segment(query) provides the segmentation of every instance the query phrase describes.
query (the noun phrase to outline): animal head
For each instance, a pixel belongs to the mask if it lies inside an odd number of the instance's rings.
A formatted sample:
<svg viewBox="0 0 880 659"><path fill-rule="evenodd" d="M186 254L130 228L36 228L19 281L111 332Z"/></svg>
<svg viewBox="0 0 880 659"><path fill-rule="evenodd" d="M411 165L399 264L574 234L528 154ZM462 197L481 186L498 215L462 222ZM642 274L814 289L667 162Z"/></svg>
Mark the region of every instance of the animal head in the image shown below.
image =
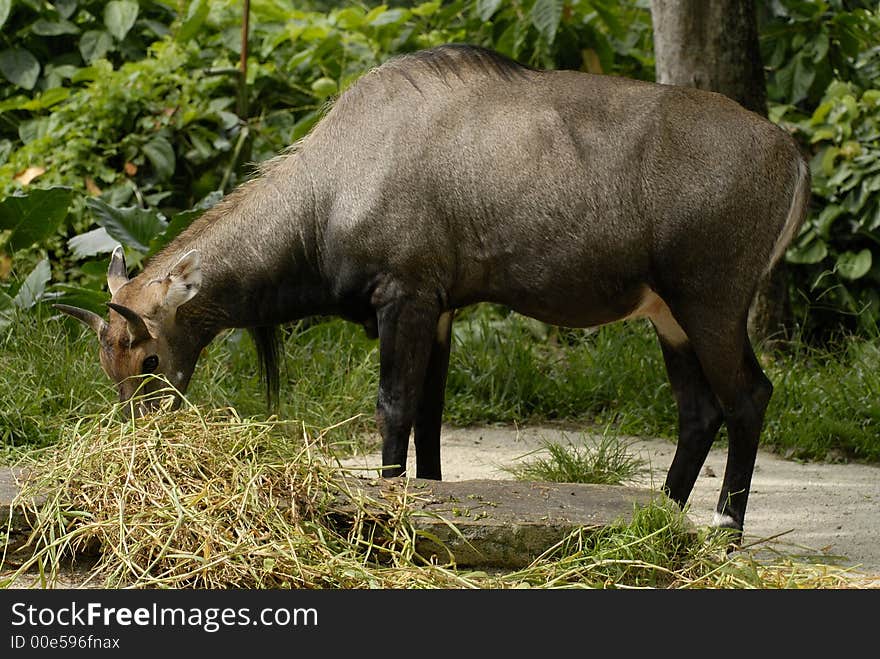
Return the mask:
<svg viewBox="0 0 880 659"><path fill-rule="evenodd" d="M99 338L101 366L116 385L121 403L140 395L135 411L138 416L156 408L168 392L158 393L168 386L160 379L152 376L164 376L181 394L185 391L195 366L201 346L197 344L195 337L177 322L178 309L198 293L202 279L200 253L193 249L180 256L172 266L157 276L146 272L129 280L122 247L117 247L113 253L108 271L108 285L111 295L109 317L107 321L91 311L60 304L55 307L80 321L95 332ZM174 407L180 404L180 395L174 395Z"/></svg>

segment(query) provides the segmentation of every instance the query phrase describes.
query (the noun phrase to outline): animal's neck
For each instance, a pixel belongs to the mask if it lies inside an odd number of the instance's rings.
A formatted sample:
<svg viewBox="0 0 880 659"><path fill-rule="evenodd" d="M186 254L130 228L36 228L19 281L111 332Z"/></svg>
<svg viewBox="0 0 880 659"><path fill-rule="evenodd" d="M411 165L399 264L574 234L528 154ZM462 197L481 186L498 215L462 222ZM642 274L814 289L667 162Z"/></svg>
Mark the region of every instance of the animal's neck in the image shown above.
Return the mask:
<svg viewBox="0 0 880 659"><path fill-rule="evenodd" d="M196 222L170 246L167 257L153 267L168 267L169 262L191 249L198 249L202 257L202 286L200 292L178 311L182 321L210 337L225 328L274 325L327 311L329 296L321 279L319 266L320 250L317 241L311 186L307 176L296 168L295 163L282 162L263 176L243 185Z"/></svg>

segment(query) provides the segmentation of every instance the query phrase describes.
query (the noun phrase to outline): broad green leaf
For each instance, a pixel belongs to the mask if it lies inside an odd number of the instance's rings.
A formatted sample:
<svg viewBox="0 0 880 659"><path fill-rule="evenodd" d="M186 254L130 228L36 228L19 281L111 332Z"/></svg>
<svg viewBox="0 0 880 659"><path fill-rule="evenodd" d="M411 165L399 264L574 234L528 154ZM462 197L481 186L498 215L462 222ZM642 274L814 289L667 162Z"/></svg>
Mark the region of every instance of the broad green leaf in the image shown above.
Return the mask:
<svg viewBox="0 0 880 659"><path fill-rule="evenodd" d="M501 4L501 0L477 0L476 5L476 11L481 21L488 21L498 10Z"/></svg>
<svg viewBox="0 0 880 659"><path fill-rule="evenodd" d="M181 43L186 43L195 36L208 16L210 8L206 0L193 0L189 5L186 17L175 36L175 40Z"/></svg>
<svg viewBox="0 0 880 659"><path fill-rule="evenodd" d="M425 2L410 10L412 14L421 17L425 17L433 15L440 7L442 3L438 0L429 2Z"/></svg>
<svg viewBox="0 0 880 659"><path fill-rule="evenodd" d="M150 254L154 253L169 243L181 233L208 209L221 200L223 196L222 191L215 190L204 197L196 206L189 210L183 211L176 214L172 217L166 229L163 233L152 240L150 244Z"/></svg>
<svg viewBox="0 0 880 659"><path fill-rule="evenodd" d="M617 38L623 38L626 33L626 29L617 16L615 12L619 12L619 7L615 6L612 8L602 2L594 2L593 7L607 27L611 34Z"/></svg>
<svg viewBox="0 0 880 659"><path fill-rule="evenodd" d="M71 92L71 88L57 87L48 90L29 101L20 105L15 109L22 109L32 111L46 109L68 98Z"/></svg>
<svg viewBox="0 0 880 659"><path fill-rule="evenodd" d="M359 7L347 7L338 11L335 15L336 25L345 30L352 30L361 26L366 13ZM301 30L295 29L289 27L285 36L285 38L295 41L296 38Z"/></svg>
<svg viewBox="0 0 880 659"><path fill-rule="evenodd" d="M880 191L880 174L876 174L872 176L865 177L862 184L863 188L867 193L871 193Z"/></svg>
<svg viewBox="0 0 880 659"><path fill-rule="evenodd" d="M58 283L52 285L51 290L43 297L50 298L54 301L89 310L100 315L106 314L107 309L106 304L109 300L109 293L102 290L87 288L70 284Z"/></svg>
<svg viewBox="0 0 880 659"><path fill-rule="evenodd" d="M827 100L820 104L813 113L810 120L810 124L814 126L823 123L829 112L833 108L835 104L833 100Z"/></svg>
<svg viewBox="0 0 880 659"><path fill-rule="evenodd" d="M108 32L101 30L91 30L84 33L80 39L79 44L79 50L84 61L89 64L104 57L108 51L113 48L113 40L111 36Z"/></svg>
<svg viewBox="0 0 880 659"><path fill-rule="evenodd" d="M53 0L52 4L53 4L57 12L65 19L69 19L77 9L78 1L80 0Z"/></svg>
<svg viewBox="0 0 880 659"><path fill-rule="evenodd" d="M12 0L0 0L0 28L4 25L9 15L11 8L12 4Z"/></svg>
<svg viewBox="0 0 880 659"><path fill-rule="evenodd" d="M835 146L829 146L824 150L821 160L821 164L822 170L826 176L831 176L834 172L835 164L836 160L840 153L840 149Z"/></svg>
<svg viewBox="0 0 880 659"><path fill-rule="evenodd" d="M813 62L802 53L796 61L792 83L792 92L791 102L797 103L806 98L815 77L815 70Z"/></svg>
<svg viewBox="0 0 880 659"><path fill-rule="evenodd" d="M814 144L821 141L832 140L835 136L835 130L830 127L825 127L819 129L815 131L810 139L810 143Z"/></svg>
<svg viewBox="0 0 880 659"><path fill-rule="evenodd" d="M154 237L164 232L167 226L167 220L156 210L141 209L137 207L121 208L114 208L98 198L93 197L86 200L86 205L95 215L95 221L107 230L107 233L125 246L146 253L150 242Z"/></svg>
<svg viewBox="0 0 880 659"><path fill-rule="evenodd" d="M314 81L311 86L311 90L314 92L315 96L322 99L337 93L337 85L335 80L327 77L321 77Z"/></svg>
<svg viewBox="0 0 880 659"><path fill-rule="evenodd" d="M67 244L73 255L78 260L87 258L99 254L112 252L119 243L116 239L109 235L104 227L101 227L76 236L69 240Z"/></svg>
<svg viewBox="0 0 880 659"><path fill-rule="evenodd" d="M29 51L22 48L14 47L0 52L0 71L7 80L20 87L28 90L33 89L39 76L40 70L40 63Z"/></svg>
<svg viewBox="0 0 880 659"><path fill-rule="evenodd" d="M842 206L835 204L827 204L820 213L817 220L817 229L820 235L827 239L829 235L831 227L836 219L842 215L845 211Z"/></svg>
<svg viewBox="0 0 880 659"><path fill-rule="evenodd" d="M873 231L880 229L880 204L877 204L874 214L873 219L866 222L868 230Z"/></svg>
<svg viewBox="0 0 880 659"><path fill-rule="evenodd" d="M104 23L110 33L119 41L123 40L135 23L139 10L138 3L131 0L112 0L104 7Z"/></svg>
<svg viewBox="0 0 880 659"><path fill-rule="evenodd" d="M40 117L40 118L22 122L19 126L19 137L23 143L27 144L48 134L50 120L49 117Z"/></svg>
<svg viewBox="0 0 880 659"><path fill-rule="evenodd" d="M33 33L42 36L54 36L74 34L78 34L81 30L73 23L64 19L53 21L43 19L39 19L32 24L31 29Z"/></svg>
<svg viewBox="0 0 880 659"><path fill-rule="evenodd" d="M861 102L866 105L871 109L875 108L880 105L880 89L869 89L862 94Z"/></svg>
<svg viewBox="0 0 880 659"><path fill-rule="evenodd" d="M22 109L31 101L27 96L21 95L17 95L0 102L0 113L10 111Z"/></svg>
<svg viewBox="0 0 880 659"><path fill-rule="evenodd" d="M103 60L98 60L91 66L80 68L76 72L71 78L71 82L76 83L88 81L93 81L99 79L103 76L111 74L113 70L110 62Z"/></svg>
<svg viewBox="0 0 880 659"><path fill-rule="evenodd" d="M530 18L533 25L548 44L552 44L554 40L559 27L562 15L563 4L563 0L537 0L530 11Z"/></svg>
<svg viewBox="0 0 880 659"><path fill-rule="evenodd" d="M13 300L14 304L21 309L28 309L34 306L42 296L45 290L46 285L51 278L51 271L48 259L43 259L37 265L31 273L26 278L22 284Z"/></svg>
<svg viewBox="0 0 880 659"><path fill-rule="evenodd" d="M866 248L857 253L849 251L839 255L837 258L836 267L838 274L845 279L853 280L861 278L871 269L872 261L872 254L870 250Z"/></svg>
<svg viewBox="0 0 880 659"><path fill-rule="evenodd" d="M826 257L828 253L826 243L819 241L814 241L803 247L793 247L789 249L786 255L786 260L791 263L800 264L812 264L820 262Z"/></svg>
<svg viewBox="0 0 880 659"><path fill-rule="evenodd" d="M52 235L67 215L72 198L72 190L66 187L54 187L45 189L36 188L24 193L17 193L7 197L0 203L0 229L12 229L8 244L12 251L29 247L34 243L38 243Z"/></svg>
<svg viewBox="0 0 880 659"><path fill-rule="evenodd" d="M368 12L364 18L364 24L370 24L370 23L388 10L388 6L383 4L375 7Z"/></svg>
<svg viewBox="0 0 880 659"><path fill-rule="evenodd" d="M833 176L828 179L827 184L832 190L839 188L844 185L847 180L853 175L853 171L847 162L843 161L837 168ZM853 182L858 183L858 178L855 178Z"/></svg>
<svg viewBox="0 0 880 659"><path fill-rule="evenodd" d="M143 146L143 152L150 161L157 175L164 180L170 178L174 173L176 164L174 150L170 143L163 137L157 136Z"/></svg>
<svg viewBox="0 0 880 659"><path fill-rule="evenodd" d="M408 10L398 9L392 9L382 13L368 23L370 26L377 27L394 24L406 19L409 15Z"/></svg>
<svg viewBox="0 0 880 659"><path fill-rule="evenodd" d="M811 45L813 53L813 62L818 64L820 62L826 57L830 44L828 34L825 32L819 32L812 41Z"/></svg>

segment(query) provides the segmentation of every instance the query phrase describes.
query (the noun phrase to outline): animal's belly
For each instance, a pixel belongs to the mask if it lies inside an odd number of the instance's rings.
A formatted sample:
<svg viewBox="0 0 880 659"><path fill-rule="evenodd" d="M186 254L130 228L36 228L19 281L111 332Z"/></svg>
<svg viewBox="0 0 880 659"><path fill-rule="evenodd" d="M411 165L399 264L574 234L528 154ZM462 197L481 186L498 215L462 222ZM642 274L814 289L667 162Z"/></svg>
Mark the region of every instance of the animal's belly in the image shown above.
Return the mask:
<svg viewBox="0 0 880 659"><path fill-rule="evenodd" d="M640 284L607 292L584 288L576 289L563 289L535 294L520 292L516 294L501 294L488 296L486 301L502 304L519 313L550 324L569 327L592 327L620 320L634 314L645 298L647 289L644 285Z"/></svg>

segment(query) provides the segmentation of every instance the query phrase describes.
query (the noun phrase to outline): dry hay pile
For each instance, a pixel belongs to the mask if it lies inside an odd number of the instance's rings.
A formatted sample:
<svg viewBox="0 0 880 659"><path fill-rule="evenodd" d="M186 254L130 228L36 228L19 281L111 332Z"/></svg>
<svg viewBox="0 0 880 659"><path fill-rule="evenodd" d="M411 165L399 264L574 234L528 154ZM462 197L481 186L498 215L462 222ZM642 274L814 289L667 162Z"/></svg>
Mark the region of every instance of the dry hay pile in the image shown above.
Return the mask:
<svg viewBox="0 0 880 659"><path fill-rule="evenodd" d="M108 587L225 588L451 588L570 587L846 587L852 584L844 570L780 561L773 565L759 564L746 553L726 557L723 538L693 532L681 512L658 505L637 511L631 522L588 533L576 532L521 571L496 574L457 571L453 565L437 565L418 556L405 500L367 501L349 490L345 473L325 446L325 431L311 437L304 427L282 422L241 419L231 409L205 413L191 409L120 424L115 414L79 422L59 446L36 455L25 465L30 475L20 501L50 492L49 500L32 518L34 556L0 579L0 586L39 570L38 585L53 585L67 559L100 547L99 560L91 574L91 585ZM344 524L333 504L341 493L357 505L348 505Z"/></svg>
<svg viewBox="0 0 880 659"><path fill-rule="evenodd" d="M331 503L347 486L341 469L328 456L322 433L314 438L289 423L240 419L231 409L202 414L192 409L126 423L114 422L114 414L78 424L67 441L25 465L30 475L20 499L25 501L48 491L51 496L32 521L35 530L31 540L38 553L17 571L38 567L51 584L66 556L88 553L100 545L101 557L95 571L106 587L271 588L282 587L336 587L448 585L443 573L415 569L406 524L395 523L406 509L403 501L360 501L363 514L342 525L335 523Z"/></svg>

